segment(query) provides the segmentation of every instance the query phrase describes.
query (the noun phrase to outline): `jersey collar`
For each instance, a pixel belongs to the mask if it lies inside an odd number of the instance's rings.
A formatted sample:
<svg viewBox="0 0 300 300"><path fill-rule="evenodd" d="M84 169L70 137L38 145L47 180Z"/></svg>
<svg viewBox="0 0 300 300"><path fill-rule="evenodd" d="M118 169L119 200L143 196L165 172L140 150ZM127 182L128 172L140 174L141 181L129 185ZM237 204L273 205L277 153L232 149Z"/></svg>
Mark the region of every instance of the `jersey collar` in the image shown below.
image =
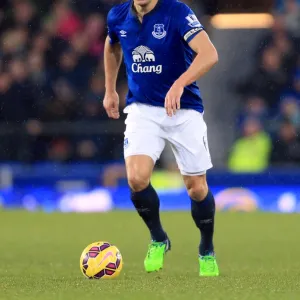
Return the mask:
<svg viewBox="0 0 300 300"><path fill-rule="evenodd" d="M158 2L154 8L148 13L145 16L151 15L160 9L163 5L166 0L158 0ZM128 16L132 18L137 18L137 15L133 7L134 3L134 0L130 0L130 3L129 12Z"/></svg>

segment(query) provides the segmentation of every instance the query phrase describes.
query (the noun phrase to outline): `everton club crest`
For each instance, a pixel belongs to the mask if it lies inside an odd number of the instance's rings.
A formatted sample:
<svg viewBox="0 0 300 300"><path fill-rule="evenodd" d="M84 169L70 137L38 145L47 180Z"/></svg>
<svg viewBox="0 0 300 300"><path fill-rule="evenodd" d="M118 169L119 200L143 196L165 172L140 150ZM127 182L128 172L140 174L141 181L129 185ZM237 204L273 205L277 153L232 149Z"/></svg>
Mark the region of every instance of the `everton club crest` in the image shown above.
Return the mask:
<svg viewBox="0 0 300 300"><path fill-rule="evenodd" d="M153 30L152 34L155 38L160 39L164 38L166 36L167 32L166 32L163 24L155 24L154 27L154 32Z"/></svg>

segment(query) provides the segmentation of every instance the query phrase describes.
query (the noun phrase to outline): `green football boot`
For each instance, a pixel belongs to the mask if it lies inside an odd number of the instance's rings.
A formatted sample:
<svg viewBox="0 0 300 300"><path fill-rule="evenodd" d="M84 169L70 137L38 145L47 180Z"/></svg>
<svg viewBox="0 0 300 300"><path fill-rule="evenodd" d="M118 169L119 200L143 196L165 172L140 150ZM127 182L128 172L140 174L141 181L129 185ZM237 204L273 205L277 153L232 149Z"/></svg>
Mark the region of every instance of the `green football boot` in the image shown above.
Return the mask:
<svg viewBox="0 0 300 300"><path fill-rule="evenodd" d="M146 257L144 261L144 265L146 272L150 273L151 272L155 272L161 270L163 267L165 253L171 250L171 245L169 239L165 240L167 241L161 242L153 242L149 245L148 250Z"/></svg>
<svg viewBox="0 0 300 300"><path fill-rule="evenodd" d="M219 270L218 265L216 259L214 255L209 255L205 256L199 256L199 264L200 268L199 275L203 277L210 277L219 276Z"/></svg>

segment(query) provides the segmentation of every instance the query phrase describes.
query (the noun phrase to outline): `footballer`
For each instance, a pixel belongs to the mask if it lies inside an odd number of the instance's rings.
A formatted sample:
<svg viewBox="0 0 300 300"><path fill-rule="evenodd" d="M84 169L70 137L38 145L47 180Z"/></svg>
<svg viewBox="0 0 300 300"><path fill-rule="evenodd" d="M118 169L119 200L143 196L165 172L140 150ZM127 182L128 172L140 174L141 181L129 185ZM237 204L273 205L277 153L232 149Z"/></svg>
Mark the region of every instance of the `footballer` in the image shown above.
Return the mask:
<svg viewBox="0 0 300 300"><path fill-rule="evenodd" d="M165 253L171 249L170 240L161 223L159 210L160 204L159 198L150 181L152 171L164 148L166 141L170 143L189 195L191 203L191 213L194 221L200 232L199 259L199 276L218 276L219 272L213 244L215 209L215 200L206 182L206 171L212 167L207 138L207 127L203 118L204 109L201 94L196 82L218 62L218 54L203 27L194 13L188 6L178 0L131 0L112 8L108 15L108 35L105 46L106 95L104 101L104 108L111 119L119 119L119 97L116 91L116 83L121 62L124 57L128 79L127 105L124 111L127 115L124 143L124 151L128 180L131 191L131 199L137 211L150 231L151 241L144 263L145 271L152 272L160 270L163 266Z"/></svg>

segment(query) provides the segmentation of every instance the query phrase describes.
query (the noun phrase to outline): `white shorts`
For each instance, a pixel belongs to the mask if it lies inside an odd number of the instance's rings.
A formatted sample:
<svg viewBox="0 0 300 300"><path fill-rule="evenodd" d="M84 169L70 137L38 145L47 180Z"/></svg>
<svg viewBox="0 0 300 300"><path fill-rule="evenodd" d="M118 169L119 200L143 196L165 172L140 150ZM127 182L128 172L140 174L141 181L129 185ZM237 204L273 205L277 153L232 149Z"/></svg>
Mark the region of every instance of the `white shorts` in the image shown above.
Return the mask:
<svg viewBox="0 0 300 300"><path fill-rule="evenodd" d="M212 168L212 164L208 146L207 135L207 127L202 114L194 110L190 110L184 109L177 111L175 116L171 117L167 117L166 110L162 107L156 107L138 103L135 103L125 108L124 112L128 114L125 122L126 126L124 145L124 155L125 159L130 156L139 155L146 155L152 158L155 164L159 158L165 146L166 141L170 142L173 152L182 175L195 176L205 174L208 169Z"/></svg>

